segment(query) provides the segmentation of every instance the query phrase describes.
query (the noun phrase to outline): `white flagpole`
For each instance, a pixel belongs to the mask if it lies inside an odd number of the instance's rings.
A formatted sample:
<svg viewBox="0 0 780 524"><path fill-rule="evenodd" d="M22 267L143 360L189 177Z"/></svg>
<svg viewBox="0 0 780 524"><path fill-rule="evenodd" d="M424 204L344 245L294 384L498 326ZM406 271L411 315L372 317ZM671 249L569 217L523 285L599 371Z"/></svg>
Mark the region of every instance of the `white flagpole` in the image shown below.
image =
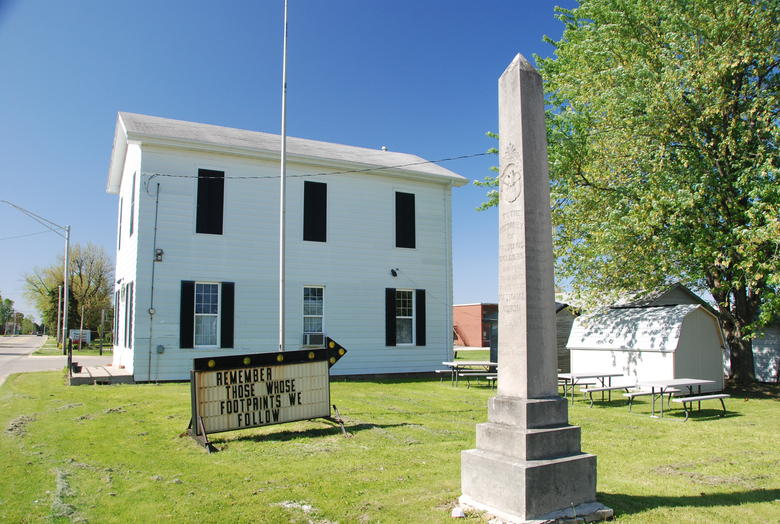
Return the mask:
<svg viewBox="0 0 780 524"><path fill-rule="evenodd" d="M280 244L279 255L279 351L285 351L285 321L285 218L286 204L285 199L286 191L286 93L287 89L286 78L287 46L287 0L284 0L283 56L282 67L282 92L281 115L281 141L280 164L280 201L279 240Z"/></svg>

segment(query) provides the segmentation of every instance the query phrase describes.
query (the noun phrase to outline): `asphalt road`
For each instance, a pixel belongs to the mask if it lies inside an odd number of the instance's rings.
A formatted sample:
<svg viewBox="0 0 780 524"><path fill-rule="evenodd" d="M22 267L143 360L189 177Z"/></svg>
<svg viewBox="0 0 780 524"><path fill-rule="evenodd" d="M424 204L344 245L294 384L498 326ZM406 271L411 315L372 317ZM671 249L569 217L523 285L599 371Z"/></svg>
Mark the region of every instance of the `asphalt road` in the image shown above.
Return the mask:
<svg viewBox="0 0 780 524"><path fill-rule="evenodd" d="M30 354L39 348L45 341L47 337L43 336L21 336L0 336L0 386L4 383L8 376L15 373L45 371L53 371L63 369L66 365L67 356L30 356ZM80 356L78 360L85 365L104 365L111 362L111 357L92 357Z"/></svg>

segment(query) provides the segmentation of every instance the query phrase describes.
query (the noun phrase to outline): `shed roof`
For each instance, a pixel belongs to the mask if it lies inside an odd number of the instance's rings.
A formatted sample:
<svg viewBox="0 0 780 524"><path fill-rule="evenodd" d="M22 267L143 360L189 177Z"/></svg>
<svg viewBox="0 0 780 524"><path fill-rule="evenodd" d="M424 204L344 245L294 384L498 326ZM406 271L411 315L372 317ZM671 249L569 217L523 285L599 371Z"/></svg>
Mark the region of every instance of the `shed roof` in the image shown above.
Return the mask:
<svg viewBox="0 0 780 524"><path fill-rule="evenodd" d="M118 191L128 141L186 147L199 146L199 148L261 156L279 157L281 141L280 135L124 112L118 113L107 186L107 192L114 193ZM460 187L468 182L466 178L437 164L411 154L358 147L292 137L287 136L286 146L289 160L332 163L337 162L352 164L356 167L386 169L450 183Z"/></svg>
<svg viewBox="0 0 780 524"><path fill-rule="evenodd" d="M684 319L694 310L700 309L717 320L711 312L699 304L685 304L685 305L611 309L602 313L577 318L573 324L567 345L569 349L631 350L648 351L676 351Z"/></svg>
<svg viewBox="0 0 780 524"><path fill-rule="evenodd" d="M680 282L677 282L669 286L656 289L648 293L638 292L627 294L609 307L613 308L630 307L662 306L688 304L700 304L717 317L718 313L713 306Z"/></svg>

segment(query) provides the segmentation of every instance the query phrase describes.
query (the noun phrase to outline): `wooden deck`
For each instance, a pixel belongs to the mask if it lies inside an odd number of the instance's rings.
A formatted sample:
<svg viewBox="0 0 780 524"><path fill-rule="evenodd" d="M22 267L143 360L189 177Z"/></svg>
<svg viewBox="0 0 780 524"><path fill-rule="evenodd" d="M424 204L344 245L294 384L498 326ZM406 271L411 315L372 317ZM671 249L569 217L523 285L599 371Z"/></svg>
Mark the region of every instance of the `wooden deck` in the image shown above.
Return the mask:
<svg viewBox="0 0 780 524"><path fill-rule="evenodd" d="M70 385L99 384L107 385L125 383L134 383L133 375L124 369L117 369L110 366L84 366L80 373L71 373L70 380Z"/></svg>

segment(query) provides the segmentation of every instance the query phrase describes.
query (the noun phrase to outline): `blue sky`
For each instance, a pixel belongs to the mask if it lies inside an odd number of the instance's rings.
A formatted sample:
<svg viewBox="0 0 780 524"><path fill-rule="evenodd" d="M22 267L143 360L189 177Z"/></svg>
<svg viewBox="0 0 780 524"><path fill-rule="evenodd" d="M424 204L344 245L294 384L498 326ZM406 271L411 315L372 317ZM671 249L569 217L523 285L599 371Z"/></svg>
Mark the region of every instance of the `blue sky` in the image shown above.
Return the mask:
<svg viewBox="0 0 780 524"><path fill-rule="evenodd" d="M275 133L280 131L282 0L108 2L93 0L55 2L40 0L0 0L0 200L9 200L57 223L71 225L73 242L101 244L114 257L117 196L104 192L117 110ZM573 0L424 0L289 0L288 99L288 135L373 148L386 147L433 160L482 152L496 144L484 134L497 129L497 79L516 54L550 56L554 48L541 40L544 34L558 40L564 27L553 15L553 6L574 7ZM497 211L476 212L485 190L471 186L453 190L454 302L497 301ZM39 316L22 296L22 274L53 262L63 252L63 241L53 233L36 234L44 229L11 207L0 204L0 294L15 301L19 310ZM471 179L483 178L497 159L486 156L441 164Z"/></svg>

